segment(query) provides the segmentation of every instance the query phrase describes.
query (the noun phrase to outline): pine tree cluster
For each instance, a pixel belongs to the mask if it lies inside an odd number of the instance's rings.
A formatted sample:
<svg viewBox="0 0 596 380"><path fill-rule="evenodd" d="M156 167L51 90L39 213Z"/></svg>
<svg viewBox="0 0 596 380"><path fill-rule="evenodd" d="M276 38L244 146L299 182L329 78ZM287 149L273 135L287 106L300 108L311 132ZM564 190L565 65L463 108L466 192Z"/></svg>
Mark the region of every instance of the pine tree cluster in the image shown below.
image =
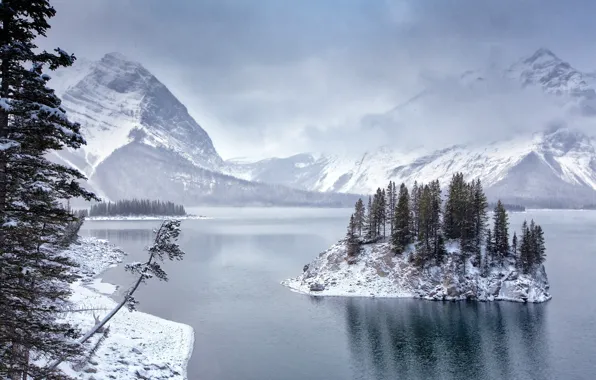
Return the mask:
<svg viewBox="0 0 596 380"><path fill-rule="evenodd" d="M402 254L411 247L416 249L411 257L416 265L421 266L428 264L440 265L448 254L445 245L446 240L459 243L459 258L461 263L471 262L475 267L483 268L482 274L487 274L491 266L513 263L527 273L536 265L544 263L545 249L543 232L540 226L531 221L529 228L525 221L519 246L515 232L510 244L509 223L506 206L500 201L494 204L492 229L488 227L488 211L489 205L480 180L466 182L462 173L456 173L449 183L445 200L443 202L441 186L438 180L425 184L415 182L411 190L403 183L397 188L394 182L390 181L386 190L379 188L373 196L368 198L368 206L360 199L356 202L355 210L350 219L347 236L349 261L353 263L360 250L360 244L371 243L388 237L395 253ZM461 265L462 269L465 275L466 265Z"/></svg>
<svg viewBox="0 0 596 380"><path fill-rule="evenodd" d="M152 200L144 199L132 199L130 200L121 200L114 202L102 202L92 205L89 211L89 216L93 217L98 216L185 216L186 212L183 206L167 201Z"/></svg>

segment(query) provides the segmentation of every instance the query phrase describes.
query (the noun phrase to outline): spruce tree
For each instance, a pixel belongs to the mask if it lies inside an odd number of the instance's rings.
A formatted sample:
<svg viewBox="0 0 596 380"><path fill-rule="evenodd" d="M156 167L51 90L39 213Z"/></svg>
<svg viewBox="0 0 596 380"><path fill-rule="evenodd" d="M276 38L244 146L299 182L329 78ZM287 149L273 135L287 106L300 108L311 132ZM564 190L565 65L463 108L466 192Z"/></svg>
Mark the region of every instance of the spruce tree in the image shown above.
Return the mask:
<svg viewBox="0 0 596 380"><path fill-rule="evenodd" d="M359 198L355 205L355 211L354 215L356 228L359 236L363 236L362 235L365 219L365 212L366 212L364 204L361 198Z"/></svg>
<svg viewBox="0 0 596 380"><path fill-rule="evenodd" d="M486 266L487 269L494 259L495 253L495 245L494 240L491 229L487 229L486 236L486 243L484 262L485 268Z"/></svg>
<svg viewBox="0 0 596 380"><path fill-rule="evenodd" d="M441 230L441 222L442 204L440 184L438 180L434 180L430 184L429 188L430 192L430 231L432 242L432 251L436 262L439 263L443 261L443 255L445 254L444 241Z"/></svg>
<svg viewBox="0 0 596 380"><path fill-rule="evenodd" d="M70 66L75 58L56 48L56 54L38 50L34 43L36 38L45 36L49 27L48 20L56 14L47 0L5 0L0 3L0 18L3 22L0 39L0 299L0 378L60 377L59 371L46 372L41 362L32 360L31 353L50 359L59 356L72 357L81 351L75 340L78 331L67 323L59 321L58 311L67 304L70 293L69 284L77 278L73 271L74 263L60 252L60 241L68 224L75 221L76 217L62 206L69 198L81 197L88 200L95 198L93 194L81 188L78 181L84 178L77 170L51 162L46 158L49 151L67 148L77 149L86 142L80 134L80 126L69 121L54 91L45 86L50 77L42 70Z"/></svg>
<svg viewBox="0 0 596 380"><path fill-rule="evenodd" d="M352 214L349 221L346 238L347 249L347 253L349 257L355 257L358 255L360 248L359 242L356 236L357 227L354 214Z"/></svg>
<svg viewBox="0 0 596 380"><path fill-rule="evenodd" d="M416 237L418 234L418 223L419 217L418 219L419 209L419 196L420 196L418 184L416 180L413 185L412 190L410 195L411 201L410 209L411 215L411 225L410 229L412 236Z"/></svg>
<svg viewBox="0 0 596 380"><path fill-rule="evenodd" d="M462 270L465 275L466 272L466 268L469 257L475 253L475 245L476 241L475 232L475 228L473 194L473 190L472 186L463 182L463 176L460 176L461 180L461 184L459 192L457 196L457 206L455 216L456 223L455 230L459 236L462 264Z"/></svg>
<svg viewBox="0 0 596 380"><path fill-rule="evenodd" d="M387 236L386 235L387 209L387 198L386 193L384 189L382 189L380 194L379 192L379 221L381 225L381 227L383 231L383 237Z"/></svg>
<svg viewBox="0 0 596 380"><path fill-rule="evenodd" d="M508 229L509 225L507 212L504 207L500 200L499 200L494 210L494 230L495 250L497 258L501 261L509 255L509 238Z"/></svg>
<svg viewBox="0 0 596 380"><path fill-rule="evenodd" d="M535 230L534 236L536 249L535 256L534 260L536 264L543 264L546 258L546 252L544 234L542 229L540 225L536 225Z"/></svg>
<svg viewBox="0 0 596 380"><path fill-rule="evenodd" d="M394 218L395 210L397 203L397 196L395 184L393 181L390 181L386 193L387 197L386 206L387 210L386 212L386 216L389 222L390 226L390 235L392 235L394 231Z"/></svg>
<svg viewBox="0 0 596 380"><path fill-rule="evenodd" d="M410 208L410 199L407 187L402 183L400 186L398 199L394 216L394 231L392 235L392 240L393 248L396 253L402 253L412 240L411 226L410 215L411 217Z"/></svg>
<svg viewBox="0 0 596 380"><path fill-rule="evenodd" d="M476 256L476 260L479 266L480 265L481 257L481 247L485 232L488 219L487 210L488 202L483 190L480 179L478 179L471 184L473 191L473 203L474 227L474 249Z"/></svg>
<svg viewBox="0 0 596 380"><path fill-rule="evenodd" d="M516 260L516 266L519 262L518 257L518 244L516 232L514 231L512 239L511 249L511 253L512 257Z"/></svg>
<svg viewBox="0 0 596 380"><path fill-rule="evenodd" d="M367 239L373 239L374 237L374 212L372 203L372 199L369 195L368 202L368 207L366 208L365 227L365 235Z"/></svg>
<svg viewBox="0 0 596 380"><path fill-rule="evenodd" d="M522 227L522 235L520 247L519 251L520 265L524 273L528 273L531 267L534 263L535 258L532 254L532 249L531 234L526 221L524 220Z"/></svg>
<svg viewBox="0 0 596 380"><path fill-rule="evenodd" d="M449 185L448 194L445 204L443 227L445 234L448 239L461 239L464 226L465 223L474 222L470 219L473 211L469 202L471 201L469 185L465 183L463 173L457 173L453 175ZM473 237L468 230L463 240L471 239ZM471 225L466 225L465 228L471 228Z"/></svg>

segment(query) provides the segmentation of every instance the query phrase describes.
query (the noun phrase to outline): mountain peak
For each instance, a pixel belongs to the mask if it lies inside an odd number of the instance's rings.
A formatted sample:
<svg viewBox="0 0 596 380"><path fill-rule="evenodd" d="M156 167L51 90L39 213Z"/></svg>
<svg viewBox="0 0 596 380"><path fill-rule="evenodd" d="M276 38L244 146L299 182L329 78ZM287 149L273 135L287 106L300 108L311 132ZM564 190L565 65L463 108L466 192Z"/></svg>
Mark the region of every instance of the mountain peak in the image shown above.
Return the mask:
<svg viewBox="0 0 596 380"><path fill-rule="evenodd" d="M106 53L102 59L110 59L126 61L130 61L130 59L123 54L119 52L109 52L111 53Z"/></svg>
<svg viewBox="0 0 596 380"><path fill-rule="evenodd" d="M123 54L118 52L112 52L104 55L99 61L102 64L109 67L121 67L140 68L144 68L140 63L136 61L131 59Z"/></svg>
<svg viewBox="0 0 596 380"><path fill-rule="evenodd" d="M561 61L561 59L550 50L546 48L541 47L529 57L524 60L525 63L532 64L540 63L550 61Z"/></svg>

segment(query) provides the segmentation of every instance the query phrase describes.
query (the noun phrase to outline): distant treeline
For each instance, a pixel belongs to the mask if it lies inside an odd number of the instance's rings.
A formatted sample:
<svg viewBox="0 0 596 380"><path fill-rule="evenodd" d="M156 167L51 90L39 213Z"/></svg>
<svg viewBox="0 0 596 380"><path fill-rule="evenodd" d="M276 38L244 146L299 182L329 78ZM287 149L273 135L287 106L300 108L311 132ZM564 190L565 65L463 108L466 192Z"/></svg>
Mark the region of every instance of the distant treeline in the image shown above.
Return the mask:
<svg viewBox="0 0 596 380"><path fill-rule="evenodd" d="M114 202L103 202L92 205L87 213L83 209L83 215L92 217L99 216L185 216L186 212L183 206L167 201L163 201L144 199L133 199L131 200L121 200Z"/></svg>
<svg viewBox="0 0 596 380"><path fill-rule="evenodd" d="M502 205L506 211L513 211L522 212L526 210L525 206L515 204L511 204L503 203ZM496 207L497 203L492 202L488 204L489 209L493 209Z"/></svg>

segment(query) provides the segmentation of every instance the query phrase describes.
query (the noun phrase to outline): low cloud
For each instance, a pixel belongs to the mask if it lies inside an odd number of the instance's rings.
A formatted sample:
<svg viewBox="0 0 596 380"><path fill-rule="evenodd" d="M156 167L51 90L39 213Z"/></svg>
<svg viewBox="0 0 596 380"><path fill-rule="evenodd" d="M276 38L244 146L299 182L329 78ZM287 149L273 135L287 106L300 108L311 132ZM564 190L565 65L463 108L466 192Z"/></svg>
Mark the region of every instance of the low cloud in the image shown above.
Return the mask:
<svg viewBox="0 0 596 380"><path fill-rule="evenodd" d="M141 62L172 90L212 137L217 148L224 157L282 155L315 150L351 151L387 143L404 148L420 144L436 147L465 139L490 139L570 118L545 103L540 94L530 94L513 89L491 88L492 93L481 96L458 87L459 74L466 70L508 64L542 46L547 46L579 69L592 70L596 57L591 48L591 37L596 31L591 15L596 11L596 3L587 1L564 2L549 0L482 2L467 0L455 2L423 0L395 1L347 0L341 2L310 0L295 2L268 0L250 2L238 0L171 1L151 0L57 0L52 2L58 13L47 41L39 41L44 49L59 46L80 56L96 59L108 52L117 51ZM359 121L364 115L384 113L430 87L433 92L420 103L418 111L401 116L394 127L367 127ZM582 125L590 122L578 117L573 123Z"/></svg>

